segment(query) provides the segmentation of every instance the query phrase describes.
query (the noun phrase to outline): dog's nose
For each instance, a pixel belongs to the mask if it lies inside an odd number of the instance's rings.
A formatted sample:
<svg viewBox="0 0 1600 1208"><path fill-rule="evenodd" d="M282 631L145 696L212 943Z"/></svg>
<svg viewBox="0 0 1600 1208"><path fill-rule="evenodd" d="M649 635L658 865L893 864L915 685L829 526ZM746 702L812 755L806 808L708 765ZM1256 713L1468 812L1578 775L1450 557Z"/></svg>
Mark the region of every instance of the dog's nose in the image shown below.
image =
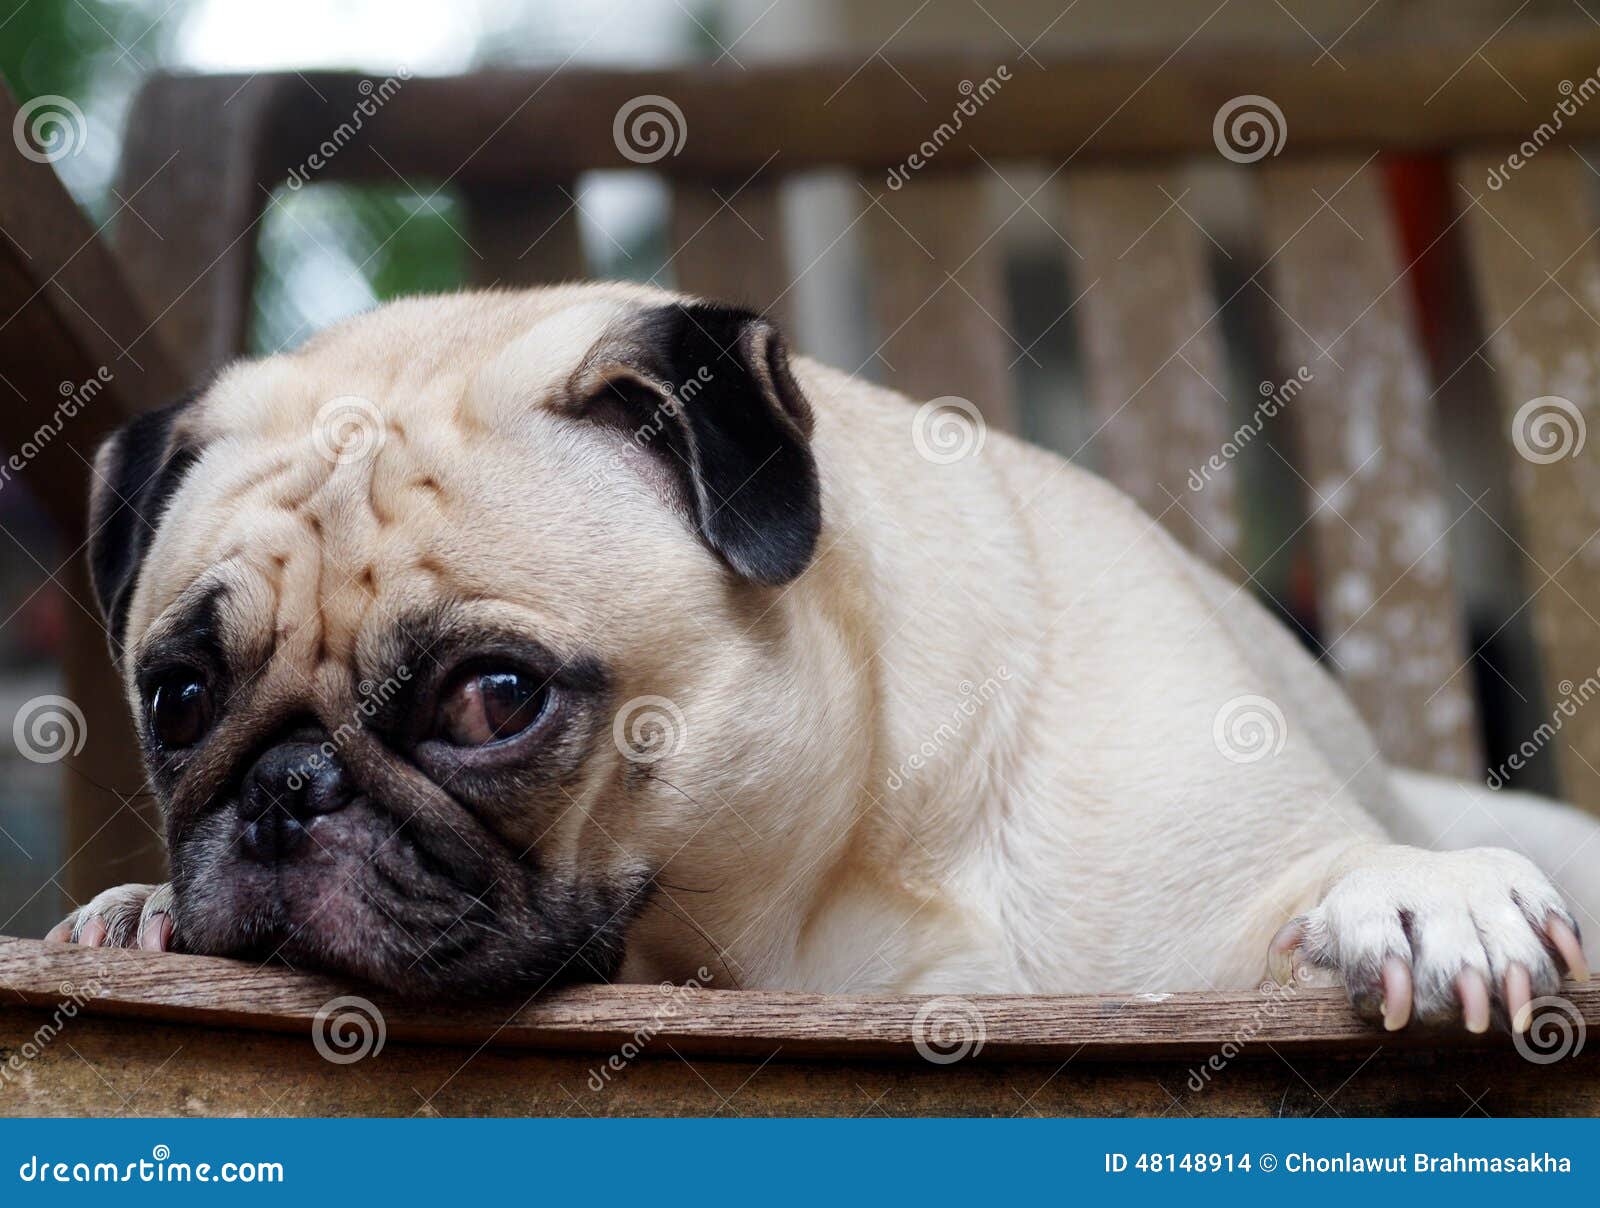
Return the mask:
<svg viewBox="0 0 1600 1208"><path fill-rule="evenodd" d="M240 848L250 859L270 863L292 855L306 842L311 819L341 811L351 801L350 781L338 759L317 743L293 741L278 744L261 755L247 774L239 800Z"/></svg>

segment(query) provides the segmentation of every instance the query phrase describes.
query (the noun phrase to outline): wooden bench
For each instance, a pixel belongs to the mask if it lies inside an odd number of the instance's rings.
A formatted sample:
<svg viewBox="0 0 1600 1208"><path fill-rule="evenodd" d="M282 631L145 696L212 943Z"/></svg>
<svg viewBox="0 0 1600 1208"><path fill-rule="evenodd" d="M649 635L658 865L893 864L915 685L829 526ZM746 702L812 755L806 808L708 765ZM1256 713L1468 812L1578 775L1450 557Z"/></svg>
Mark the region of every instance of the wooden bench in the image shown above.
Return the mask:
<svg viewBox="0 0 1600 1208"><path fill-rule="evenodd" d="M1491 189L1488 177L1600 63L1600 34L1554 39L1510 31L1495 40L1492 66L1474 44L1385 42L1341 52L1339 69L1246 46L1056 58L1019 66L899 188L885 182L1000 62L986 55L628 72L569 69L406 80L374 107L374 80L352 74L156 77L131 114L120 192L136 209L115 223L115 251L134 299L122 300L118 266L90 239L87 265L58 237L61 265L104 285L113 311L154 316L141 358L154 379L197 378L244 349L260 219L285 177L458 188L472 217L473 275L484 283L535 284L584 272L572 191L580 172L641 166L614 126L636 97L667 97L683 116L675 148L647 165L671 187L674 283L788 315L802 264L787 263L782 191L790 178L826 168L858 179L876 361L887 379L914 395L970 398L996 427L1019 422L997 224L982 208L997 167L1039 162L1050 175L1042 191L1007 198L1047 217L1082 296L1058 322L1079 346L1101 466L1202 556L1244 581L1240 494L1228 466L1201 492L1184 485L1235 433L1209 236L1183 208L1185 170L1224 163L1217 115L1244 93L1268 97L1282 114L1282 148L1237 170L1263 254L1239 284L1267 298L1279 366L1309 374L1286 412L1315 542L1318 609L1337 669L1394 762L1474 777L1484 774L1466 639L1445 531L1472 503L1442 481L1435 398L1456 372L1427 357L1408 295L1412 261L1388 193L1384 153L1422 157L1450 187L1437 242L1457 249L1469 275L1471 338L1454 350L1463 366L1488 364L1502 442L1532 399L1560 395L1587 419L1600 373L1600 265L1587 164L1567 142L1600 133L1600 106L1575 105L1559 133ZM118 1110L156 1111L737 1112L1591 1112L1598 1106L1589 1054L1545 1066L1522 1059L1505 1037L1385 1036L1354 1022L1337 993L1304 991L1277 1011L1260 994L1180 995L1154 1001L975 999L987 1036L979 1058L946 1065L923 1061L910 1039L921 1000L829 1000L788 994L696 992L601 1093L583 1089L596 1058L655 1020L654 989L593 987L527 1005L437 1013L380 1004L394 1048L348 1068L322 1060L305 1035L318 1006L351 988L297 974L187 958L76 952L9 940L0 949L0 985L26 1006L0 1013L0 1048L17 1048L59 1004L61 981L94 976L100 992L30 1066L24 1097L0 1093L0 1111ZM1549 706L1599 667L1599 499L1592 455L1508 462L1522 520L1518 534ZM1600 710L1576 712L1558 739L1564 794L1600 809ZM75 780L71 832L137 839L124 801ZM111 356L47 289L28 312L76 329L76 366ZM81 860L68 884L75 896L159 869ZM74 648L70 695L117 702L105 668ZM1194 1091L1190 1074L1234 1042L1246 1051ZM30 206L0 183L6 224ZM1576 989L1570 999L1591 1020L1600 999ZM153 392L140 386L119 406L148 406ZM80 618L84 651L103 647ZM82 519L66 490L59 515Z"/></svg>
<svg viewBox="0 0 1600 1208"><path fill-rule="evenodd" d="M0 1114L553 1115L1343 1115L1597 1114L1600 1086L1591 1049L1571 1054L1572 1038L1552 1016L1545 1039L1556 1061L1528 1061L1504 1035L1470 1037L1460 1031L1380 1033L1354 1019L1340 990L1105 996L894 998L634 986L579 986L532 1001L421 1008L321 977L209 958L100 950L0 938L0 987L21 1006L0 1006ZM1600 988L1572 988L1566 1025L1600 1018Z"/></svg>

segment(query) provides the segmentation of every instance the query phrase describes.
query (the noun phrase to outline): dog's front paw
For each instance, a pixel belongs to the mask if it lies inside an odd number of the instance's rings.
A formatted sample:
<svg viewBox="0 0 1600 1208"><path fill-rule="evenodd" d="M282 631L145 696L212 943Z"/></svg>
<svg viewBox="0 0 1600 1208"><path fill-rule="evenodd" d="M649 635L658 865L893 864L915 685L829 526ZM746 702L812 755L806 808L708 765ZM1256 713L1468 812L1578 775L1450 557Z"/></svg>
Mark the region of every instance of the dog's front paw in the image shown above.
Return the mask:
<svg viewBox="0 0 1600 1208"><path fill-rule="evenodd" d="M1517 1032L1528 1028L1531 1000L1557 990L1563 968L1580 982L1589 979L1575 921L1559 892L1533 863L1512 851L1488 847L1442 853L1400 846L1372 849L1336 879L1319 905L1284 926L1271 943L1269 959L1279 981L1320 969L1341 979L1357 1011L1396 1031L1414 1016L1425 1023L1460 1018L1470 1032L1485 1032L1496 1009Z"/></svg>
<svg viewBox="0 0 1600 1208"><path fill-rule="evenodd" d="M69 915L46 935L46 941L69 942L92 946L169 950L172 945L173 923L171 884L128 884L104 891Z"/></svg>

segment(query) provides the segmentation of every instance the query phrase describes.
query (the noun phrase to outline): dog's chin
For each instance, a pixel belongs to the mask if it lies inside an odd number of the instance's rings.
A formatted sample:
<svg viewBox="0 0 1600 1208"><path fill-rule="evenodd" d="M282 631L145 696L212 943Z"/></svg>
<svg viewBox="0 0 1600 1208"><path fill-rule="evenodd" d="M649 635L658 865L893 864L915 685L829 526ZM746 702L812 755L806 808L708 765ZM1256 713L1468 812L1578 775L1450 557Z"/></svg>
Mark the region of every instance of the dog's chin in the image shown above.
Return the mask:
<svg viewBox="0 0 1600 1208"><path fill-rule="evenodd" d="M353 976L410 999L528 994L571 981L610 980L621 962L624 933L645 897L643 877L598 890L555 882L495 851L471 868L444 866L389 816L362 800L333 815L315 819L299 851L291 859L265 864L242 857L223 820L204 823L174 851L175 946L190 953L235 957Z"/></svg>

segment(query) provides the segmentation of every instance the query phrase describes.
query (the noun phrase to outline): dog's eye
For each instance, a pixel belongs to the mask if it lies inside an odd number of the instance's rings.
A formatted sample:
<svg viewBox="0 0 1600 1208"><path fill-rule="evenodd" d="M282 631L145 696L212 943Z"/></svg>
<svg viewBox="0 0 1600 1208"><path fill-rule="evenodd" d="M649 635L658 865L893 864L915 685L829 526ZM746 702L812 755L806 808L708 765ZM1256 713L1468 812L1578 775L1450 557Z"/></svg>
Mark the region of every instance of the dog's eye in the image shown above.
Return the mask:
<svg viewBox="0 0 1600 1208"><path fill-rule="evenodd" d="M474 668L455 677L441 695L436 728L438 736L457 746L481 746L511 738L532 726L545 711L550 695L546 687L532 675L518 670L493 668Z"/></svg>
<svg viewBox="0 0 1600 1208"><path fill-rule="evenodd" d="M151 695L149 710L151 731L162 746L170 750L193 746L209 731L213 718L213 703L210 689L204 678L195 672L185 670L170 675L159 682Z"/></svg>

